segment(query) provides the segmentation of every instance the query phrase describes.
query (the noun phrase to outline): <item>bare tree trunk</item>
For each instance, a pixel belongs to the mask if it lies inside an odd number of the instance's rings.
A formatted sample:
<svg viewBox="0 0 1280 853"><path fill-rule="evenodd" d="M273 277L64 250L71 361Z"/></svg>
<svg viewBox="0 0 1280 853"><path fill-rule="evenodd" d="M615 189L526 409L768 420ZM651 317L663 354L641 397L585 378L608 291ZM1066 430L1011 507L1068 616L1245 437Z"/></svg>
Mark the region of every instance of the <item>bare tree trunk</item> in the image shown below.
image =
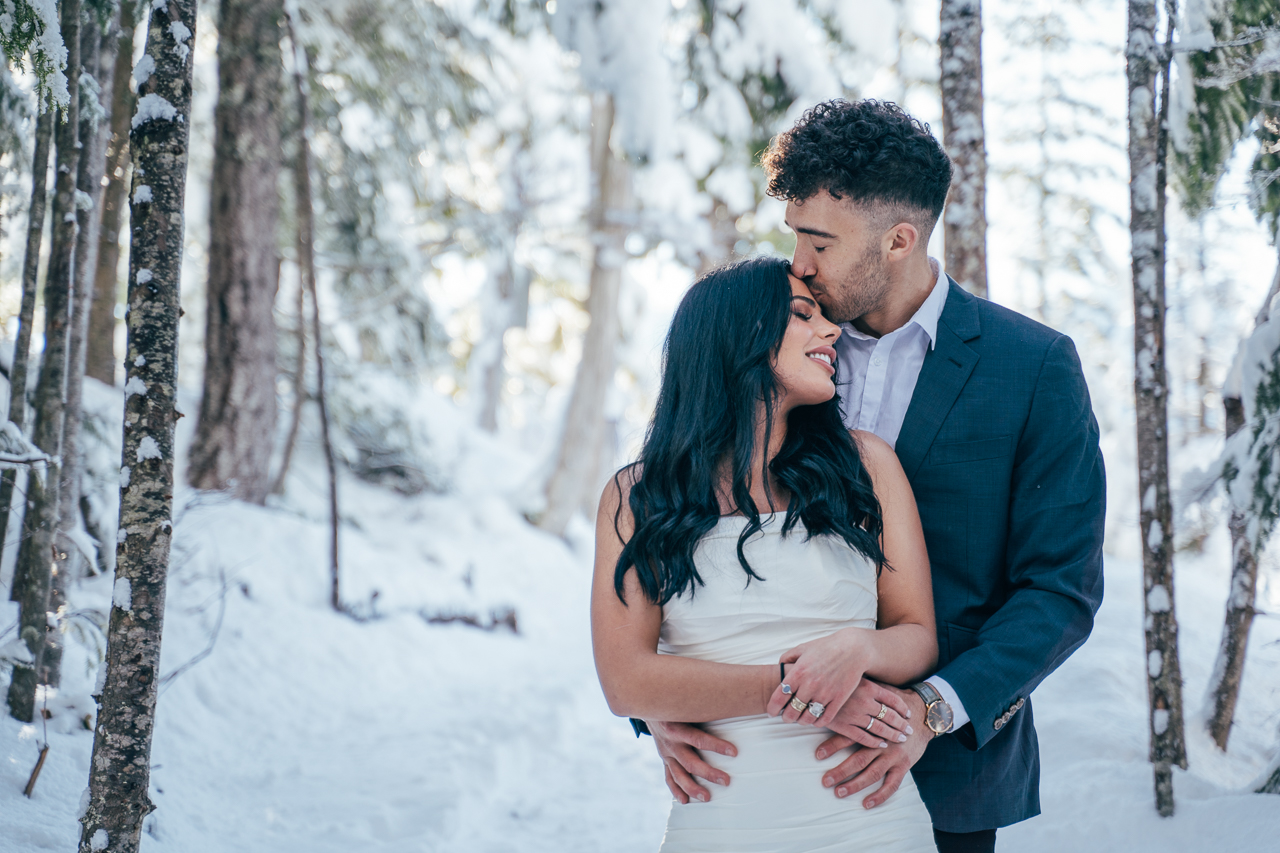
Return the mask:
<svg viewBox="0 0 1280 853"><path fill-rule="evenodd" d="M727 263L734 257L736 244L741 238L736 226L736 219L732 214L727 204L720 199L713 197L711 201L711 210L706 217L711 230L711 247L709 251L699 252L697 276L700 277Z"/></svg>
<svg viewBox="0 0 1280 853"><path fill-rule="evenodd" d="M71 97L55 130L57 172L50 260L45 287L45 345L35 403L34 444L55 460L44 479L36 475L28 478L26 515L15 575L22 583L14 586L21 609L20 634L32 656L31 664L15 664L8 695L11 716L29 722L34 717L36 689L44 674L46 645L55 639L47 616L55 564L61 559L54 540L58 522L61 464L56 461L62 455L69 315L74 284L74 254L77 232L76 203L76 177L78 169L78 96L81 0L63 0L61 7L61 29L68 56L66 76Z"/></svg>
<svg viewBox="0 0 1280 853"><path fill-rule="evenodd" d="M1165 155L1167 148L1168 61L1166 47L1157 43L1155 0L1129 0L1128 71L1132 270L1135 313L1135 395L1146 622L1147 681L1150 704L1150 759L1154 765L1156 806L1162 817L1174 814L1172 766L1186 767L1186 757L1172 566L1173 545L1172 514L1168 479L1167 382L1165 363L1165 237L1164 233ZM1158 113L1155 107L1157 81L1162 85Z"/></svg>
<svg viewBox="0 0 1280 853"><path fill-rule="evenodd" d="M275 302L279 268L276 245L280 159L279 113L282 64L279 42L284 0L222 0L218 30L219 97L215 115L215 155L213 168L203 393L196 435L190 452L188 478L192 486L202 489L230 489L238 499L263 504L272 484L270 469L277 415Z"/></svg>
<svg viewBox="0 0 1280 853"><path fill-rule="evenodd" d="M299 144L293 172L297 208L299 264L301 282L312 301L312 332L315 342L315 359L317 378L317 392L323 445L329 475L331 604L336 611L345 611L340 595L339 550L339 506L338 502L336 458L332 443L325 385L325 367L323 355L322 334L316 279L314 248L314 209L310 175L309 110L307 79L307 55L298 41L291 17L286 11L283 16L295 54L293 82L299 110Z"/></svg>
<svg viewBox="0 0 1280 853"><path fill-rule="evenodd" d="M1226 751L1242 680L1251 625L1254 617L1258 569L1257 557L1247 532L1248 516L1233 507L1229 519L1229 528L1232 544L1232 571L1223 630L1219 650L1211 676L1208 691L1211 704L1207 726L1213 740L1221 750ZM1239 387L1223 389L1226 435L1228 439L1245 426L1244 406ZM1271 300L1280 289L1280 263L1278 263L1271 286L1255 321L1255 328L1269 320Z"/></svg>
<svg viewBox="0 0 1280 853"><path fill-rule="evenodd" d="M47 175L50 150L52 146L54 109L51 107L37 117L32 172L32 192L28 215L27 234L22 279L22 296L10 378L9 420L25 431L30 345L37 291L37 278L47 199ZM7 531L17 473L16 469L8 468L0 476L0 555L6 545L4 538ZM11 600L18 600L19 576L16 570L11 589Z"/></svg>
<svg viewBox="0 0 1280 853"><path fill-rule="evenodd" d="M272 486L271 493L279 495L284 493L287 475L290 467L300 425L303 406L306 400L306 365L307 347L305 299L306 288L300 277L296 300L296 358L292 380L294 392L294 399L291 407L289 426L282 451L280 466Z"/></svg>
<svg viewBox="0 0 1280 853"><path fill-rule="evenodd" d="M130 86L135 27L135 3L121 2L119 30L105 36L115 40L115 50L103 43L103 56L114 56L114 66L109 78L104 74L103 95L110 86L109 140L106 145L104 172L108 182L102 196L97 255L94 267L92 307L90 311L86 374L109 385L114 384L117 361L114 351L118 281L119 242L124 210L127 204L128 139L130 118L133 114L136 98Z"/></svg>
<svg viewBox="0 0 1280 853"><path fill-rule="evenodd" d="M99 121L88 98L97 97L82 86L79 133L80 147L77 182L79 199L88 204L77 204L78 233L75 250L74 289L69 336L61 478L59 490L58 533L56 540L58 553L66 555L54 573L49 610L58 613L65 606L68 584L83 576L94 561L93 555L82 553L74 535L80 528L81 478L84 470L80 439L83 410L83 381L85 369L89 314L92 303L105 153L105 124ZM115 49L116 19L110 20L104 33L95 12L83 16L81 39L82 79L86 73L93 74L101 88L110 89L115 56L103 56L104 41L109 52ZM60 685L61 643L50 645L47 655L47 684Z"/></svg>
<svg viewBox="0 0 1280 853"><path fill-rule="evenodd" d="M955 173L944 216L944 232L947 272L969 291L983 298L987 298L986 229L985 200L987 171L983 113L981 0L942 0L940 18L941 91L945 145L954 165Z"/></svg>
<svg viewBox="0 0 1280 853"><path fill-rule="evenodd" d="M488 273L488 304L484 339L473 349L469 363L475 362L479 401L478 425L488 432L496 432L504 377L505 334L509 329L526 325L529 279L528 271L514 262L515 232L519 230L518 216L513 216L512 232L499 250L492 253Z"/></svg>
<svg viewBox="0 0 1280 853"><path fill-rule="evenodd" d="M615 351L618 328L617 314L626 229L621 217L630 204L630 174L626 163L612 153L610 141L614 118L614 104L611 96L596 92L592 104L591 168L594 181L589 223L594 247L587 310L590 318L553 472L546 488L546 507L537 524L552 533L561 534L575 512L589 507L594 500L606 431L604 408L615 369Z"/></svg>
<svg viewBox="0 0 1280 853"><path fill-rule="evenodd" d="M128 330L127 373L116 577L107 643L106 675L99 703L89 781L89 800L83 816L79 853L137 853L145 816L155 808L148 795L151 744L156 703L167 574L172 536L175 408L184 200L188 153L196 0L151 3L146 55L153 63L151 76L140 86L139 110L132 120L131 149L135 158L127 326ZM138 193L144 179L150 193Z"/></svg>

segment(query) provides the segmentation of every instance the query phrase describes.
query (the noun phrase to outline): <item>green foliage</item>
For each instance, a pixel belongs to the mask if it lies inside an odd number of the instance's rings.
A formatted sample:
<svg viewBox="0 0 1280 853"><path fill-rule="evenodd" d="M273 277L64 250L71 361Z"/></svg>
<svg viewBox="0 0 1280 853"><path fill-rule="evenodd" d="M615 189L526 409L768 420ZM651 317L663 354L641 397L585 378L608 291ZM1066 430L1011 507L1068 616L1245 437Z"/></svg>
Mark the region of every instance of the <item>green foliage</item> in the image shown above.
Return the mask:
<svg viewBox="0 0 1280 853"><path fill-rule="evenodd" d="M407 218L426 217L434 202L426 195L428 155L451 128L468 123L475 114L473 78L465 66L480 52L467 32L438 5L428 0L325 0L300 7L297 28L309 58L314 181L317 191L317 243L320 266L331 271L344 306L343 317L355 327L363 360L382 362L405 371L423 366L442 341L423 288L418 248L405 241Z"/></svg>
<svg viewBox="0 0 1280 853"><path fill-rule="evenodd" d="M57 1L51 0L0 0L0 47L8 63L19 62L24 55L29 57L37 84L37 100L42 109L51 101L59 105L67 103L68 95L65 76L66 50L61 37Z"/></svg>
<svg viewBox="0 0 1280 853"><path fill-rule="evenodd" d="M1258 61L1280 49L1280 34L1250 39L1249 35L1274 30L1280 33L1280 12L1274 0L1225 0L1210 21L1214 42L1219 45L1235 41L1245 42L1190 52L1183 67L1192 75L1193 106L1187 118L1188 141L1183 150L1176 151L1174 166L1176 183L1188 212L1194 216L1212 205L1215 190L1238 143L1251 134L1263 142L1263 147L1253 164L1253 171L1264 178L1256 181L1252 204L1259 218L1276 231L1276 212L1280 205L1280 183L1264 177L1277 169L1274 153L1267 150L1268 137L1274 143L1277 134L1268 128L1268 120L1280 116L1280 75Z"/></svg>

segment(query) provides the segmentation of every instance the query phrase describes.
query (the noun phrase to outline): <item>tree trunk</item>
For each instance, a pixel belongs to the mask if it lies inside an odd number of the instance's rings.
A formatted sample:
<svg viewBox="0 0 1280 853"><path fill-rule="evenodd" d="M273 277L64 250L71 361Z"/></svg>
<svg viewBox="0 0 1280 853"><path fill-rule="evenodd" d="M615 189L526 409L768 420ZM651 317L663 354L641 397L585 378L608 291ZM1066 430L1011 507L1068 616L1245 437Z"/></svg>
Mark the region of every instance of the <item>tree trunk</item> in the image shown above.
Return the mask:
<svg viewBox="0 0 1280 853"><path fill-rule="evenodd" d="M1146 621L1145 633L1150 711L1150 759L1154 766L1157 811L1163 816L1173 815L1172 766L1186 767L1182 698L1172 566L1173 543L1172 516L1168 477L1167 390L1164 326L1165 307L1164 164L1167 147L1168 61L1166 48L1156 42L1156 0L1129 0L1128 75L1132 270L1135 319L1135 398ZM1156 109L1156 82L1162 82L1158 113Z"/></svg>
<svg viewBox="0 0 1280 853"><path fill-rule="evenodd" d="M985 201L987 172L983 113L981 0L941 0L939 41L941 73L940 77L945 147L954 164L955 174L944 216L946 271L971 293L984 298L988 296L986 254L986 229Z"/></svg>
<svg viewBox="0 0 1280 853"><path fill-rule="evenodd" d="M491 254L488 272L486 317L484 337L473 350L469 360L473 368L479 401L478 424L484 431L497 432L499 411L504 380L505 334L509 329L526 325L527 317L529 272L514 261L515 239L519 226L513 221L513 232L504 241L502 247Z"/></svg>
<svg viewBox="0 0 1280 853"><path fill-rule="evenodd" d="M51 248L45 287L45 345L35 403L34 444L55 460L44 477L28 477L26 513L15 575L15 592L21 608L20 635L31 654L31 664L15 664L8 695L11 716L30 722L35 712L36 689L44 674L46 645L55 638L50 629L48 615L53 574L60 557L54 540L58 517L62 444L67 365L68 326L74 280L74 253L77 234L76 201L76 178L78 171L78 106L81 0L63 0L60 15L61 30L68 55L66 77L72 95L56 126L57 163Z"/></svg>
<svg viewBox="0 0 1280 853"><path fill-rule="evenodd" d="M276 333L273 312L278 280L276 241L280 155L279 119L282 60L279 42L284 0L222 0L218 30L219 97L215 115L215 153L213 170L203 392L196 434L190 453L188 477L192 487L232 491L238 499L263 504L271 486L271 460L277 416L276 387Z"/></svg>
<svg viewBox="0 0 1280 853"><path fill-rule="evenodd" d="M78 231L75 251L74 296L70 315L65 414L60 475L57 548L59 554L65 554L54 575L49 610L61 613L69 584L83 576L94 563L93 555L81 552L75 536L80 527L79 511L83 470L83 455L80 445L83 390L89 314L94 294L93 288L102 188L101 181L105 164L105 124L97 119L81 88L82 98L79 123L80 152L77 182L82 201L87 197L88 205L77 204ZM117 20L112 18L104 32L95 13L89 13L82 18L81 53L82 74L91 72L103 89L110 90L115 56L103 56L104 41L109 52L115 49ZM47 684L60 685L61 644L51 644L47 656Z"/></svg>
<svg viewBox="0 0 1280 853"><path fill-rule="evenodd" d="M314 209L310 173L309 118L307 59L305 50L298 41L291 17L285 12L283 17L295 55L293 82L299 111L299 144L293 172L298 228L298 245L300 282L310 296L312 304L312 332L315 342L315 359L317 379L317 391L323 448L325 453L329 480L330 518L330 556L331 606L339 612L345 611L340 595L339 550L339 506L338 502L336 458L332 443L325 385L325 369L314 255Z"/></svg>
<svg viewBox="0 0 1280 853"><path fill-rule="evenodd" d="M1226 751L1242 679L1249 636L1255 611L1258 564L1248 532L1248 516L1233 507L1228 520L1232 544L1232 572L1223 631L1208 690L1211 706L1207 727L1214 741L1221 750ZM1228 439L1245 426L1244 406L1237 387L1234 394L1224 390L1225 426ZM1271 286L1255 321L1255 328L1269 319L1271 301L1280 289L1280 263L1278 263Z"/></svg>
<svg viewBox="0 0 1280 853"><path fill-rule="evenodd" d="M25 432L29 353L37 290L37 279L47 199L47 175L50 150L52 146L54 109L51 107L37 117L32 170L32 193L28 213L27 236L22 277L22 295L10 377L9 419ZM8 468L0 476L0 556L3 553L18 469ZM11 600L18 600L19 576L16 570L11 589Z"/></svg>
<svg viewBox="0 0 1280 853"><path fill-rule="evenodd" d="M93 280L93 299L89 322L86 374L109 385L114 384L117 361L114 351L118 281L119 243L124 211L127 204L128 139L130 118L133 114L136 98L130 86L135 28L135 2L122 2L120 12L120 22L117 32L105 35L107 39L115 38L115 49L103 42L103 56L114 56L114 66L110 76L109 139L106 146L104 172L108 182L102 196L97 255ZM109 85L103 84L104 96Z"/></svg>
<svg viewBox="0 0 1280 853"><path fill-rule="evenodd" d="M698 252L698 267L696 274L699 278L731 261L735 254L735 246L742 237L736 226L736 220L726 202L713 196L711 200L711 210L706 217L711 233L711 244L709 250Z"/></svg>
<svg viewBox="0 0 1280 853"><path fill-rule="evenodd" d="M593 180L592 202L589 221L594 247L587 310L590 318L553 471L546 488L546 507L537 523L543 528L560 535L575 512L592 508L607 431L604 409L615 368L615 349L618 326L617 315L626 230L622 215L630 203L630 179L628 165L611 151L610 140L614 118L614 104L610 95L595 93L592 104L591 164Z"/></svg>
<svg viewBox="0 0 1280 853"><path fill-rule="evenodd" d="M145 816L155 808L148 796L151 742L156 704L167 573L172 535L175 408L184 199L188 154L196 0L170 0L151 4L145 55L154 63L151 74L140 87L139 109L133 118L130 145L135 161L131 211L131 241L127 325L127 372L116 576L107 643L106 673L99 704L89 782L89 800L83 816L79 853L137 853Z"/></svg>

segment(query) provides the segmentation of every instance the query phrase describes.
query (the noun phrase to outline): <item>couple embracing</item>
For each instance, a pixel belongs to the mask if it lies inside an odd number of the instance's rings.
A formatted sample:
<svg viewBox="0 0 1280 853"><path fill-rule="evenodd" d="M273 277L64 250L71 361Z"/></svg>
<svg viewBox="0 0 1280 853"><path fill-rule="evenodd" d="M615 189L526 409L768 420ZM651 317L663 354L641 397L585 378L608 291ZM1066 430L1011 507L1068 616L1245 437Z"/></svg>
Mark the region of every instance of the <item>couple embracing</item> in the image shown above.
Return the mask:
<svg viewBox="0 0 1280 853"><path fill-rule="evenodd" d="M891 103L834 101L818 105L773 142L763 158L771 194L787 202L786 222L798 238L792 262L763 257L718 270L696 282L679 305L667 338L660 396L639 460L618 473L602 495L591 619L597 670L611 708L654 736L674 799L662 851L992 851L997 829L1038 814L1039 759L1029 694L1088 637L1101 598L1104 478L1098 431L1077 354L1069 337L966 293L928 257L926 247L950 187L952 164L926 127Z"/></svg>

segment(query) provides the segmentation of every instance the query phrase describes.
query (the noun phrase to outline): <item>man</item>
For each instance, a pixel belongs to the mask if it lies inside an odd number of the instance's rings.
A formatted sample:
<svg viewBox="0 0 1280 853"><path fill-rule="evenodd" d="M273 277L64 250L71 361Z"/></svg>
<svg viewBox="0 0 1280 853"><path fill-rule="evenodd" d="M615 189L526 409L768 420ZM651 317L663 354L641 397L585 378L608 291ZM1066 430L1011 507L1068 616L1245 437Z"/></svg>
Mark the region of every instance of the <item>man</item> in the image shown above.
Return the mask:
<svg viewBox="0 0 1280 853"><path fill-rule="evenodd" d="M847 427L872 431L894 446L915 493L931 560L940 657L936 673L919 684L893 688L910 711L913 732L905 743L858 750L822 780L841 798L883 782L862 804L873 808L891 797L910 768L931 816L940 853L994 850L996 829L1038 815L1039 759L1029 696L1033 689L1086 640L1102 596L1104 474L1096 424L1075 348L1068 337L965 292L927 256L927 241L944 205L951 178L951 161L925 126L891 103L834 101L819 104L772 143L764 158L770 194L787 202L786 222L798 236L792 271L806 281L828 318L845 327L838 344L838 386ZM728 785L728 776L700 759L699 749L732 754L733 746L689 724L650 722L672 792L681 802L712 796L694 777ZM818 748L819 759L867 737L858 730L875 727L872 715L850 709L879 705L886 689L865 679L843 710L822 724L835 734Z"/></svg>

